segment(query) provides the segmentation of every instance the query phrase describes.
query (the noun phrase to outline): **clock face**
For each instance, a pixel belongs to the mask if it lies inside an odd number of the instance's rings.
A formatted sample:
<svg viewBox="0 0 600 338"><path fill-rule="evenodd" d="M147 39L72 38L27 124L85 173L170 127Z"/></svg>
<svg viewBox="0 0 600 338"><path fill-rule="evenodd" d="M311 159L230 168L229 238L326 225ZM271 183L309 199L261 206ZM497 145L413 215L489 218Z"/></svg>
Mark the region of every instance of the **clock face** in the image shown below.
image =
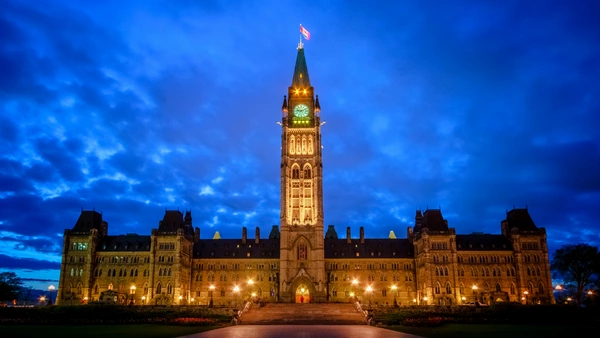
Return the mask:
<svg viewBox="0 0 600 338"><path fill-rule="evenodd" d="M308 116L309 112L309 107L303 104L299 104L294 107L294 116L299 117L304 117Z"/></svg>

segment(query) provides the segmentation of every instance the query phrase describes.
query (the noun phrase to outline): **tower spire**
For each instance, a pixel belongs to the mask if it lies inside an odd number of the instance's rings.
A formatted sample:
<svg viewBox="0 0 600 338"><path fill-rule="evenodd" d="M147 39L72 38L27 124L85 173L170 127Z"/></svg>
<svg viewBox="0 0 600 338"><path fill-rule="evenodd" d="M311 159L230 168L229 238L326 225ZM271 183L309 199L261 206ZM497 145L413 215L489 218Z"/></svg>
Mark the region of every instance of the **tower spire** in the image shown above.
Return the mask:
<svg viewBox="0 0 600 338"><path fill-rule="evenodd" d="M308 71L306 60L305 61L304 49L302 46L302 42L300 42L294 71L292 83L291 87L296 88L310 88L311 86Z"/></svg>

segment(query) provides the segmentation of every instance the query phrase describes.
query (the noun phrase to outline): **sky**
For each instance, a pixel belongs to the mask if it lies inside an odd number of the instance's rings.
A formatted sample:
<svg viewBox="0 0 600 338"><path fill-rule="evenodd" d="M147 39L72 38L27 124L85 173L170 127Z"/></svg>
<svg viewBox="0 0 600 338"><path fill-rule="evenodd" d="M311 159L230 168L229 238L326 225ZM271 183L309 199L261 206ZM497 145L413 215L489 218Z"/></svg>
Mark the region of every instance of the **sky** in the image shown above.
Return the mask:
<svg viewBox="0 0 600 338"><path fill-rule="evenodd" d="M112 235L131 233L149 235L168 209L192 210L193 226L201 228L201 238L211 238L216 230L225 238L239 238L244 225L252 236L257 225L265 235L279 222L279 182L282 99L291 84L301 24L312 33L305 50L310 77L321 104L323 155L325 225L333 224L341 237L349 225L355 237L362 225L368 238L386 238L391 230L404 239L418 209L440 208L450 227L463 234L475 232L498 233L507 210L527 207L537 226L546 228L551 253L566 243L600 245L600 3L596 1L166 1L22 1L0 0L0 271L14 271L34 287L43 288L58 281L64 230L73 227L82 209L101 211Z"/></svg>

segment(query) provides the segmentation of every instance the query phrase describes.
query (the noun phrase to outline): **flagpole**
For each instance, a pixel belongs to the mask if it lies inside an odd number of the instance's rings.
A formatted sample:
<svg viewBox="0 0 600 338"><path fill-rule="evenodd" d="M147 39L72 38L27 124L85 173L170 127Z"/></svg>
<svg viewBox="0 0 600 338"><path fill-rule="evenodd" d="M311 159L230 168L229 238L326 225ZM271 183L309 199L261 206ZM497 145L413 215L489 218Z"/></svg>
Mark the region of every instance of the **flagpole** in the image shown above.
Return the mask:
<svg viewBox="0 0 600 338"><path fill-rule="evenodd" d="M302 26L300 23L300 39L298 47L298 49L303 49L302 36Z"/></svg>

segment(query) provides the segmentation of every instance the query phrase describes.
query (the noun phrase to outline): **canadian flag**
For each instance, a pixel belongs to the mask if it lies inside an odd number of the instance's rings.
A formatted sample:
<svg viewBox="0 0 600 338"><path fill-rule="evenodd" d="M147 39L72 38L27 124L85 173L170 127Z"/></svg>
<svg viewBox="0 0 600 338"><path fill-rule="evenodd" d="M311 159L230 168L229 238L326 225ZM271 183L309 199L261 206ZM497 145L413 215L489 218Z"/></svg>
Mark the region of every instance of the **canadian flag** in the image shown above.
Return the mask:
<svg viewBox="0 0 600 338"><path fill-rule="evenodd" d="M300 25L300 31L302 35L303 35L306 40L309 40L310 39L310 35L309 31L305 29L305 28Z"/></svg>

